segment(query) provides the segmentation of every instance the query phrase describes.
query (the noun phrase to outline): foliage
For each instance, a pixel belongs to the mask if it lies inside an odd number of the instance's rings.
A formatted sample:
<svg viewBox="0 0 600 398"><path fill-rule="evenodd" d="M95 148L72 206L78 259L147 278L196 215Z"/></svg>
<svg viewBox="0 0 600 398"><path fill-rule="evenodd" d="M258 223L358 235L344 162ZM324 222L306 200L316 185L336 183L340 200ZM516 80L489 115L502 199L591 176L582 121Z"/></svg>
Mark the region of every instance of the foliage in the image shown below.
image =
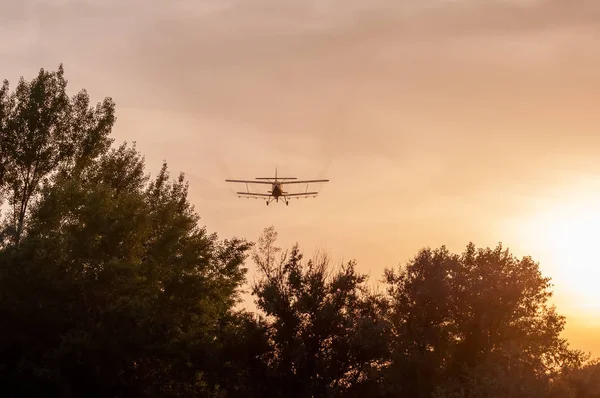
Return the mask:
<svg viewBox="0 0 600 398"><path fill-rule="evenodd" d="M594 359L587 362L581 366L574 367L565 371L552 385L553 397L559 398L600 398L600 359Z"/></svg>
<svg viewBox="0 0 600 398"><path fill-rule="evenodd" d="M332 270L325 255L304 262L298 246L294 246L290 253L284 253L278 261L275 254L281 251L274 245L277 235L272 227L265 230L254 258L260 269L261 279L254 287L258 307L266 316L268 323L268 333L273 352L269 365L274 370L276 389L271 396L299 397L313 396L318 397L341 396L359 384L369 381L370 375L386 354L386 323L379 315L384 305L380 297L370 294L365 285L366 277L356 272L354 262L346 263L338 270Z"/></svg>
<svg viewBox="0 0 600 398"><path fill-rule="evenodd" d="M41 69L37 77L28 82L21 78L14 92L10 93L8 81L4 81L0 94L0 183L7 197L10 210L5 228L13 242L18 243L23 233L25 221L30 204L36 197L42 184L60 170L72 173L76 173L109 148L112 141L108 136L115 121L115 110L113 101L109 98L91 108L88 94L84 89L70 98L67 93L67 84L61 64L56 72L48 72Z"/></svg>
<svg viewBox="0 0 600 398"><path fill-rule="evenodd" d="M451 253L444 247L435 250L424 249L401 271L386 270L386 280L391 300L390 321L397 337L392 343L394 361L390 370L406 376L399 379L407 382L399 387L409 395L423 397L431 395L435 385L458 391L468 397L505 396L493 386L503 378L501 389L507 389L506 396L530 396L530 392L520 390L537 384L545 385L565 368L580 364L584 358L580 352L569 349L567 342L560 335L566 322L548 302L551 295L549 279L542 276L537 263L530 258L517 259L499 245L494 249L478 249L470 243L461 255Z"/></svg>
<svg viewBox="0 0 600 398"><path fill-rule="evenodd" d="M17 392L24 387L75 395L129 395L134 394L200 396L216 391L213 360L223 348L220 341L234 338L238 328L253 330L232 311L246 271L243 265L250 244L239 239L221 241L198 226L198 218L187 198L187 185L182 174L172 182L165 164L154 180L145 174L144 160L134 147L100 148L87 129L95 117L91 114L74 130L59 131L69 119L68 127L76 126L64 109L69 107L61 92L55 93L42 84L63 90L62 69L53 74L42 73L32 84L22 82L17 91L16 120L26 119L22 110L36 109L43 93L49 90L58 103L47 101L41 117L50 128L44 132L34 121L19 127L7 122L10 132L17 131L19 148L38 148L24 156L19 150L3 153L12 165L34 164L32 175L17 184L16 173L4 182L8 188L31 186L27 195L37 195L21 228L27 233L9 242L0 253L0 312L3 316L0 345L2 378L10 381ZM77 103L83 109L84 96Z"/></svg>

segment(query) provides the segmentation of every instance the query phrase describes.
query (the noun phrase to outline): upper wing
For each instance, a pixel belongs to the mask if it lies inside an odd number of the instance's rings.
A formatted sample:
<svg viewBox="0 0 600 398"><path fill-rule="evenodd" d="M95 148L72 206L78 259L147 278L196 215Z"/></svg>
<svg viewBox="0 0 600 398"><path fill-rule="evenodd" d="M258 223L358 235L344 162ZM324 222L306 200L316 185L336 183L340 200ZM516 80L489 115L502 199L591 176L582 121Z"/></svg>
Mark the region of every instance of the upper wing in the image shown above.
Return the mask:
<svg viewBox="0 0 600 398"><path fill-rule="evenodd" d="M267 184L272 185L272 183L270 182L265 181L247 180L224 180L227 182L243 183L250 184L248 183L259 184Z"/></svg>
<svg viewBox="0 0 600 398"><path fill-rule="evenodd" d="M277 180L283 181L284 180L295 180L298 178L294 177L277 177ZM254 179L259 180L275 180L275 177L257 177Z"/></svg>
<svg viewBox="0 0 600 398"><path fill-rule="evenodd" d="M292 181L288 181L284 182L284 186L285 185L291 184L310 183L329 182L329 180L325 179L321 180L301 180L303 181L298 180Z"/></svg>

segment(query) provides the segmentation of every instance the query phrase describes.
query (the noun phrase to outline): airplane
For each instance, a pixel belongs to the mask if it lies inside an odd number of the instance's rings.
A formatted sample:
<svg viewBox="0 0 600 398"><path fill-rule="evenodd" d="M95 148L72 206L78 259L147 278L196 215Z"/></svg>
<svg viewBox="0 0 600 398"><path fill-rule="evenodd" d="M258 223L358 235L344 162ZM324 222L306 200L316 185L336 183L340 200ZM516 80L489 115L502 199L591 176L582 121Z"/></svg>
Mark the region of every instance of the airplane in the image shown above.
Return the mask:
<svg viewBox="0 0 600 398"><path fill-rule="evenodd" d="M226 182L241 183L246 183L247 192L235 192L241 198L257 198L262 197L266 198L266 203L267 207L274 199L278 203L280 198L289 206L289 198L302 198L315 197L319 192L308 192L308 183L319 183L330 181L325 179L317 180L299 180L295 177L278 177L276 168L274 178L264 177L255 178L255 180L225 180ZM284 190L284 184L300 184L303 183L307 183L306 191L303 193L289 193ZM271 184L271 189L267 194L250 192L248 188L248 184Z"/></svg>

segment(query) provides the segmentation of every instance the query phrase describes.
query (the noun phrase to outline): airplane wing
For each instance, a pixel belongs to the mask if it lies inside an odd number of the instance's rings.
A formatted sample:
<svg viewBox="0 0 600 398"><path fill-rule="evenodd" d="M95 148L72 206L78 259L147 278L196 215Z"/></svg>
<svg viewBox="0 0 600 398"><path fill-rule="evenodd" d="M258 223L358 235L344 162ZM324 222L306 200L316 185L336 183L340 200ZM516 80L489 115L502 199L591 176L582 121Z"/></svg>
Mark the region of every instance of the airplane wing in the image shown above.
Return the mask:
<svg viewBox="0 0 600 398"><path fill-rule="evenodd" d="M267 181L246 180L245 180L224 180L227 182L243 183L250 184L267 184L272 185L272 183Z"/></svg>
<svg viewBox="0 0 600 398"><path fill-rule="evenodd" d="M295 177L277 177L277 180L281 181L288 180L297 180L297 178ZM272 177L257 177L254 179L259 180L273 180L276 178Z"/></svg>
<svg viewBox="0 0 600 398"><path fill-rule="evenodd" d="M329 180L325 179L323 180L301 180L287 181L283 182L284 185L293 184L299 184L303 183L305 184L310 183L329 182Z"/></svg>
<svg viewBox="0 0 600 398"><path fill-rule="evenodd" d="M317 196L318 192L306 192L304 193L299 193L285 194L281 196L286 197L302 197L304 196L309 197L313 196L311 197Z"/></svg>
<svg viewBox="0 0 600 398"><path fill-rule="evenodd" d="M255 197L253 198L260 197L269 197L272 195L268 194L259 193L245 192L236 192L236 194L240 197Z"/></svg>

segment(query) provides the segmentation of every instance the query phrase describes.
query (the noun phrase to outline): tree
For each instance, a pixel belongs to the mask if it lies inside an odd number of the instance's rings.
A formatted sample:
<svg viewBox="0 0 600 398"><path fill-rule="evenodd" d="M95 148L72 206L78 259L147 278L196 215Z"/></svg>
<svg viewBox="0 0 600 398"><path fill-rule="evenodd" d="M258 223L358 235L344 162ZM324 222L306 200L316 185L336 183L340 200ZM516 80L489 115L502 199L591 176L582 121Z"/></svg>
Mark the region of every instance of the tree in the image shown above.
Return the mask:
<svg viewBox="0 0 600 398"><path fill-rule="evenodd" d="M125 144L110 150L108 132L114 118L110 100L90 111L86 93L67 99L62 67L55 73L42 72L32 83L21 81L15 94L2 93L2 137L9 137L10 145L3 141L4 187L8 189L9 204L14 205L6 225L10 231L8 243L0 247L0 377L6 395L117 396L219 396L230 391L240 391L254 374L246 369L264 336L260 324L247 314L233 311L247 269L243 265L251 244L242 239L221 240L198 225L199 218L188 199L188 187L183 174L173 181L165 164L153 180L146 174L143 156ZM231 347L248 346L244 355Z"/></svg>
<svg viewBox="0 0 600 398"><path fill-rule="evenodd" d="M566 322L547 301L551 298L550 279L542 276L537 263L528 257L517 259L500 245L493 249L478 249L470 243L462 255L452 254L444 247L435 250L424 249L400 271L386 270L386 281L391 302L390 321L393 325L395 338L392 344L394 360L388 371L390 380L400 380L399 390L411 396L430 397L436 385L449 394L459 393L466 397L504 396L517 397L531 396L531 390L508 389L504 383L500 390L494 390L499 375L503 375L515 385L534 386L545 386L564 369L581 363L583 357L580 352L569 349L567 342L560 335ZM483 390L482 384L495 380Z"/></svg>
<svg viewBox="0 0 600 398"><path fill-rule="evenodd" d="M232 311L245 271L242 266L249 244L242 240L221 241L197 226L197 217L187 199L187 188L182 176L174 182L170 181L166 166L148 186L143 171L143 161L136 151L122 145L92 164L76 179L66 177L45 188L32 212L30 231L19 247L4 251L2 258L2 281L4 326L2 336L3 368L13 374L69 391L74 394L127 395L133 393L192 396L206 393L216 386L198 384L195 380L201 372L209 382L215 364L211 362L219 346L217 340L224 320L234 318Z"/></svg>
<svg viewBox="0 0 600 398"><path fill-rule="evenodd" d="M360 385L373 381L370 377L386 355L386 323L380 315L383 304L379 297L370 293L365 284L367 277L356 272L354 262L346 263L338 271L331 268L326 255L304 262L298 246L276 258L281 249L275 246L276 233L272 227L266 229L257 246L254 257L260 271L261 278L253 289L258 307L266 317L268 332L273 351L269 364L274 374L273 384L277 390L271 392L270 396L302 397L327 397L347 394Z"/></svg>
<svg viewBox="0 0 600 398"><path fill-rule="evenodd" d="M63 67L61 64L56 72L48 72L41 68L37 77L28 82L21 78L14 92L10 93L8 81L4 81L0 94L0 194L6 194L10 208L4 229L12 243L19 244L25 228L26 219L30 205L36 198L42 185L61 170L66 173L77 174L83 167L108 149L112 141L109 137L115 118L114 102L109 98L91 108L88 94L84 89L70 98L67 93L67 82L64 77Z"/></svg>
<svg viewBox="0 0 600 398"><path fill-rule="evenodd" d="M588 360L584 365L565 370L553 384L553 398L600 398L600 359Z"/></svg>
<svg viewBox="0 0 600 398"><path fill-rule="evenodd" d="M2 87L0 87L0 206L2 206L5 187L5 178L11 158L10 153L10 144L7 126L7 120L6 113L8 109L9 95L9 89L8 82L4 80Z"/></svg>

